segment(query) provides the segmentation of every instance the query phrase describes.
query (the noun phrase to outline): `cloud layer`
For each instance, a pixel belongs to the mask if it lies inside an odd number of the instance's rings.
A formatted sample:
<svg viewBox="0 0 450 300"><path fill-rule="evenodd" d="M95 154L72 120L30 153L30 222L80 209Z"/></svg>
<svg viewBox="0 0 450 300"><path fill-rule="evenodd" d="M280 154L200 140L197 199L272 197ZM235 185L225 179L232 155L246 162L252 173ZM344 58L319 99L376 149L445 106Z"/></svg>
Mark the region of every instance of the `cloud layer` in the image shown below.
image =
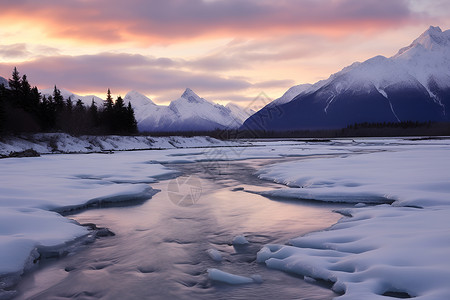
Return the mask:
<svg viewBox="0 0 450 300"><path fill-rule="evenodd" d="M133 89L168 101L188 86L203 95L217 97L211 100L248 100L261 91L269 92L275 98L294 83L314 82L358 59L366 59L385 50L392 54L407 43L395 44L400 39L410 41L421 32L403 29L418 26L424 30L431 24L444 26L438 22L449 18L447 0L429 0L425 6L421 0L400 0L390 1L368 0L171 0L91 0L54 1L50 0L19 0L15 1L3 1L0 11L0 76L8 77L14 65L29 76L31 82L41 87L58 86L77 92L93 92L102 95L107 88L114 88L119 94Z"/></svg>
<svg viewBox="0 0 450 300"><path fill-rule="evenodd" d="M3 2L0 15L3 22L20 21L26 11L26 22L37 24L43 27L48 36L66 39L75 39L85 42L94 42L115 43L136 41L138 43L149 44L161 42L165 43L208 36L263 36L269 34L292 32L300 30L333 34L357 26L362 30L375 29L411 21L418 16L409 9L408 0L385 1L373 0L281 0L277 1L263 0L215 0L211 1L193 0L132 0L124 1L104 0L86 1L82 0L66 1L40 0L42 1L24 0Z"/></svg>

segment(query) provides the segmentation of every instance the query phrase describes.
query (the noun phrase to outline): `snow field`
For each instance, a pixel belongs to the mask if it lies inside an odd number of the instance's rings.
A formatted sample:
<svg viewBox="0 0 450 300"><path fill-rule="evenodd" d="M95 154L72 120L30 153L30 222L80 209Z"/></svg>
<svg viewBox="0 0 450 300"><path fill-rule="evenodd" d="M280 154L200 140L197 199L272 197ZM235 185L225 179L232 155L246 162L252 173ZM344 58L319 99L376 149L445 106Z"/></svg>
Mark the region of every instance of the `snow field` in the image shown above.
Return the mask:
<svg viewBox="0 0 450 300"><path fill-rule="evenodd" d="M266 245L258 254L258 261L265 263L268 267L302 275L309 280L313 278L332 282L334 291L344 294L338 299L387 299L384 295L409 296L418 299L450 299L450 255L450 179L449 140L443 144L413 145L406 147L392 147L391 151L305 160L271 165L259 171L260 178L276 181L294 187L265 192L263 195L302 199L351 202L356 203L355 208L339 211L345 216L328 230L313 233L290 240L288 245ZM363 203L393 202L393 205L364 206Z"/></svg>
<svg viewBox="0 0 450 300"><path fill-rule="evenodd" d="M395 201L395 205L431 206L436 205L450 204L449 194L450 164L448 157L450 150L449 145L439 146L408 147L394 147L394 151L363 154L297 161L277 164L266 167L258 172L260 178L273 181L287 185L293 188L264 192L265 195L301 199L309 199L326 201L382 203Z"/></svg>

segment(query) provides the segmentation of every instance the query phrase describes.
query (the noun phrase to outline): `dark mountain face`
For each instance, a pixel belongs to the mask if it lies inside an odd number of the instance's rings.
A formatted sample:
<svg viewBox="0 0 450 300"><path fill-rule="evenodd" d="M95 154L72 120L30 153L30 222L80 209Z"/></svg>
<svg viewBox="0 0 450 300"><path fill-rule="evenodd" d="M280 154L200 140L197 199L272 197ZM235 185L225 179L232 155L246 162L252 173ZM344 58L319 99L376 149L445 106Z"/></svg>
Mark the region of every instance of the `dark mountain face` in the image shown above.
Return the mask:
<svg viewBox="0 0 450 300"><path fill-rule="evenodd" d="M450 31L442 32L438 27L431 27L409 46L402 49L394 56L390 58L378 56L361 63L356 63L333 75L327 80L316 83L295 97L291 101L279 104L271 103L246 120L241 129L253 130L280 131L316 129L329 129L342 128L355 123L371 122L430 121L450 121L450 65L447 65L450 52Z"/></svg>
<svg viewBox="0 0 450 300"><path fill-rule="evenodd" d="M394 85L384 90L388 97L383 96L373 85L362 92L349 90L339 93L331 100L327 93L321 90L307 95L302 95L285 104L274 107L267 107L256 113L245 122L242 129L277 131L312 129L342 128L354 123L373 122L423 121L450 121L442 106L450 107L450 90L439 90L439 98L448 100L440 105L433 100L425 88L419 85L415 87L398 87Z"/></svg>

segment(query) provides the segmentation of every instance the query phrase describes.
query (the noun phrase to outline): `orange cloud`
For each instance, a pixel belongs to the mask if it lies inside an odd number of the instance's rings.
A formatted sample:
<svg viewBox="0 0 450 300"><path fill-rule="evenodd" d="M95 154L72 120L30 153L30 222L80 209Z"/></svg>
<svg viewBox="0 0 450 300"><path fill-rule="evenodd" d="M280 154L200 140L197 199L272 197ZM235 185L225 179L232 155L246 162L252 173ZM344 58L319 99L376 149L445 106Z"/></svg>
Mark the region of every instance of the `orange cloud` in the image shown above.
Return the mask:
<svg viewBox="0 0 450 300"><path fill-rule="evenodd" d="M14 23L34 24L42 29L44 35L53 38L76 41L80 43L134 43L148 45L159 43L169 43L211 37L258 37L267 35L286 34L300 31L331 36L342 35L354 31L356 26L360 30L373 30L415 20L415 15L409 8L407 0L387 1L369 0L365 1L355 0L282 0L278 1L260 0L220 0L212 1L192 0L188 1L172 0L159 1L155 0L131 0L127 1L109 0L85 1L58 1L44 0L38 1L27 0L3 3L0 15L3 24Z"/></svg>

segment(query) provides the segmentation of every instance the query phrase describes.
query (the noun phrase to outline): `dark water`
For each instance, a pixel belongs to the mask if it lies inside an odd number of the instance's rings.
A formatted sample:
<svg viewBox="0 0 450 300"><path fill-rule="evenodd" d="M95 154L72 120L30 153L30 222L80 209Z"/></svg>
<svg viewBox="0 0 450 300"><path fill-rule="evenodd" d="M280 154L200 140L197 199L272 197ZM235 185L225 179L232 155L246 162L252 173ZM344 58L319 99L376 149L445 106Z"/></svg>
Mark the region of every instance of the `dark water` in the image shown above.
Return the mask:
<svg viewBox="0 0 450 300"><path fill-rule="evenodd" d="M291 238L313 231L324 229L337 221L341 217L332 211L336 205L271 200L245 191L280 187L274 184L257 179L252 173L261 165L270 162L264 159L240 162L170 165L183 173L178 182L191 184L179 185L174 179L162 181L151 186L162 190L151 199L139 205L88 210L68 217L83 223L92 223L109 228L117 235L98 239L95 243L82 247L74 253L62 258L45 260L38 269L26 275L17 288L19 292L17 299L248 299L331 299L337 295L324 286L307 283L300 277L269 269L265 265L256 263L256 253L267 243L285 243ZM206 271L209 267L244 276L261 275L264 280L262 284L230 285L209 281ZM244 234L251 243L247 246L233 247L231 243L233 236ZM205 251L212 248L219 250L224 258L222 262L214 262ZM189 193L193 202L178 201Z"/></svg>

